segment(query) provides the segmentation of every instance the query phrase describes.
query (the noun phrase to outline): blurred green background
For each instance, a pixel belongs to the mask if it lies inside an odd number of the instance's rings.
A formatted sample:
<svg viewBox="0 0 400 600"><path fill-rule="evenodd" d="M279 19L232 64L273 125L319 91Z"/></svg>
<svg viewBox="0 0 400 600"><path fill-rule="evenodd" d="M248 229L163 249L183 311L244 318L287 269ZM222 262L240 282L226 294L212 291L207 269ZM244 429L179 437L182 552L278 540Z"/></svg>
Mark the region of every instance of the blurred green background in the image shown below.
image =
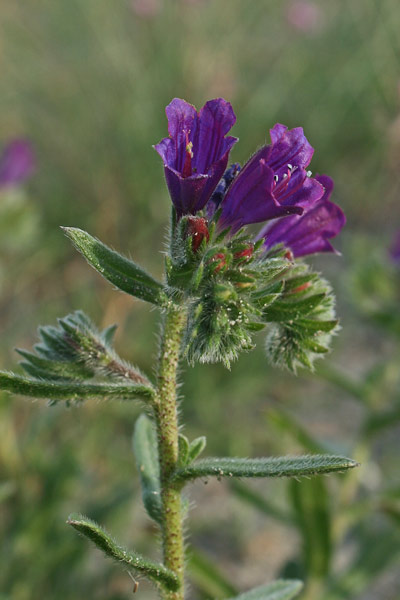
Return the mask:
<svg viewBox="0 0 400 600"><path fill-rule="evenodd" d="M268 138L268 129L277 121L292 127L302 125L315 150L312 171L331 174L336 183L334 200L344 208L349 223L337 244L344 256L325 256L313 261L334 282L342 328L333 352L314 376L303 373L297 378L267 368L261 337L258 350L242 357L229 373L220 366L190 367L182 378L182 413L189 438L207 433L209 454L252 456L327 449L361 458L364 465L355 473L311 483L263 482L230 490L224 483L195 484L190 489L195 504L188 523L195 552L191 561L192 599L221 598L283 574L304 576L308 583L303 599L396 600L400 582L396 575L399 556L399 482L396 478L400 386L398 368L400 353L398 313L400 277L395 267L387 266L386 250L396 229L400 229L400 6L397 0L265 1L223 0L2 0L0 14L0 145L19 135L32 140L39 168L24 188L0 194L0 358L2 368L13 369L18 359L12 347L30 348L36 340L36 328L80 307L101 326L118 322L117 348L123 356L151 372L156 350L157 314L142 303L113 290L74 252L58 225L79 226L128 255L160 277L169 203L159 158L151 146L167 134L164 107L176 95L200 107L209 98L222 96L231 101L238 118L233 133L240 138L231 159L242 162ZM131 433L138 410L128 404L92 403L70 409L3 395L0 399L0 600L72 599L78 597L115 600L131 598L132 584L127 575L81 540L64 524L69 512L80 511L104 524L125 543L154 555L155 535L141 507L139 484L131 451ZM154 592L141 582L141 597L154 598ZM221 570L214 574L207 561Z"/></svg>

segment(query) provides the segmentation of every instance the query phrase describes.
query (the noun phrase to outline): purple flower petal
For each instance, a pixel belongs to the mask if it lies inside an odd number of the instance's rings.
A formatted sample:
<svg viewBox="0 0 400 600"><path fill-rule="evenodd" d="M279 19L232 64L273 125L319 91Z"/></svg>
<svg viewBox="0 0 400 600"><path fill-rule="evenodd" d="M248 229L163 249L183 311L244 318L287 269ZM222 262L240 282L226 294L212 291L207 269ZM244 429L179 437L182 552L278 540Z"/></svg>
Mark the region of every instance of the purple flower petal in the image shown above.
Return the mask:
<svg viewBox="0 0 400 600"><path fill-rule="evenodd" d="M311 161L314 151L305 136L302 128L300 127L289 130L281 124L276 124L270 132L272 143L271 152L268 163L275 173L281 176L281 170L286 170L288 163L294 167L306 168Z"/></svg>
<svg viewBox="0 0 400 600"><path fill-rule="evenodd" d="M244 225L261 222L294 213L303 214L303 208L297 206L281 205L273 195L274 179L274 173L263 158L259 158L261 151L250 160L231 185L222 204L222 212L218 225L220 230L231 225L231 233L234 233Z"/></svg>
<svg viewBox="0 0 400 600"><path fill-rule="evenodd" d="M334 183L331 177L330 177L326 175L320 175L316 174L315 179L320 183L321 183L324 188L324 194L322 198L321 197L321 201L329 200L334 187Z"/></svg>
<svg viewBox="0 0 400 600"><path fill-rule="evenodd" d="M176 98L166 107L168 123L169 138L165 138L154 147L163 160L166 178L171 197L179 217L185 214L192 214L203 209L222 176L226 168L230 151L237 139L226 135L234 124L236 119L231 105L222 98L208 101L198 114L194 107L183 100Z"/></svg>
<svg viewBox="0 0 400 600"><path fill-rule="evenodd" d="M299 168L286 176L286 179L281 179L276 186L274 190L274 195L282 205L296 205L305 207L309 207L323 198L325 191L324 186L316 178L308 177L304 169Z"/></svg>
<svg viewBox="0 0 400 600"><path fill-rule="evenodd" d="M214 100L208 101L200 111L199 116L199 127L196 142L198 149L197 153L194 153L194 158L193 162L196 168L198 173L205 173L209 165L213 164L221 158L234 144L237 140L232 137L224 137L230 130L236 122L236 118L230 103L221 98Z"/></svg>
<svg viewBox="0 0 400 600"><path fill-rule="evenodd" d="M26 140L22 139L18 139L9 143L5 148L0 158L0 187L14 186L20 184L31 175L35 168L35 160L33 150L30 143Z"/></svg>
<svg viewBox="0 0 400 600"><path fill-rule="evenodd" d="M324 197L325 190L323 184L315 178L311 178L304 167L308 166L314 150L305 138L302 127L289 130L283 125L277 123L271 131L271 144L263 147L251 158L233 182L221 204L222 214L218 225L220 230L231 225L233 233L244 225L274 219L281 216L292 214L302 215L304 209L309 209Z"/></svg>
<svg viewBox="0 0 400 600"><path fill-rule="evenodd" d="M264 247L268 249L275 245L281 243L290 249L295 257L298 257L319 252L336 252L328 240L336 236L345 225L346 219L342 210L331 201L322 199L317 204L306 210L302 216L292 216L267 224L260 232L257 237L259 239L265 237ZM326 176L318 176L319 183L326 183L324 198L329 198L333 187L333 181Z"/></svg>

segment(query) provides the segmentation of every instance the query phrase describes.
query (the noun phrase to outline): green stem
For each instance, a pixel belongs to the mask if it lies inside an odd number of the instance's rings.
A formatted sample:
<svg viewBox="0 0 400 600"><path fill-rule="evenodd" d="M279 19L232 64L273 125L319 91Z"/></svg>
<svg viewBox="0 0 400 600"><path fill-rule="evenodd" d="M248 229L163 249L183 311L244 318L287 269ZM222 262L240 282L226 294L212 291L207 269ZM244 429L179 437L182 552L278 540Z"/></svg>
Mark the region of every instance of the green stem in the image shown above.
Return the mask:
<svg viewBox="0 0 400 600"><path fill-rule="evenodd" d="M172 483L170 479L178 461L178 416L176 387L177 389L177 370L179 361L182 335L186 322L186 312L183 307L173 307L168 309L165 318L160 350L158 377L158 387L156 409L156 417L159 445L162 504L163 508L162 521L162 531L164 562L165 566L175 572L181 583L180 589L176 592L164 592L164 600L184 600L184 544L181 497L180 488Z"/></svg>

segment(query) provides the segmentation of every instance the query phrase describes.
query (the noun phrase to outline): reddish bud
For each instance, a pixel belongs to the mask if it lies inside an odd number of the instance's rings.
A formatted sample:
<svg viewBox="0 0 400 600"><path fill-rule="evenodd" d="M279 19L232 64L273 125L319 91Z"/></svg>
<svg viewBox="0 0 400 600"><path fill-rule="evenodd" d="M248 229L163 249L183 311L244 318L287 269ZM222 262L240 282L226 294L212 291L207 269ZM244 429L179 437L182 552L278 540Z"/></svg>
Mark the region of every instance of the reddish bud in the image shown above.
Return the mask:
<svg viewBox="0 0 400 600"><path fill-rule="evenodd" d="M226 255L223 253L216 253L212 258L210 262L214 263L213 268L214 272L217 273L223 270L227 267L226 259Z"/></svg>
<svg viewBox="0 0 400 600"><path fill-rule="evenodd" d="M194 253L197 251L204 238L208 243L209 239L209 232L207 226L207 220L201 217L189 216L187 219L187 231L186 229L187 236L192 236L192 249Z"/></svg>
<svg viewBox="0 0 400 600"><path fill-rule="evenodd" d="M249 245L249 246L241 251L235 253L234 255L234 259L241 262L245 262L249 260L252 256L254 251L254 249L253 245Z"/></svg>
<svg viewBox="0 0 400 600"><path fill-rule="evenodd" d="M289 249L285 252L284 257L288 260L292 261L294 260L294 256L291 250Z"/></svg>

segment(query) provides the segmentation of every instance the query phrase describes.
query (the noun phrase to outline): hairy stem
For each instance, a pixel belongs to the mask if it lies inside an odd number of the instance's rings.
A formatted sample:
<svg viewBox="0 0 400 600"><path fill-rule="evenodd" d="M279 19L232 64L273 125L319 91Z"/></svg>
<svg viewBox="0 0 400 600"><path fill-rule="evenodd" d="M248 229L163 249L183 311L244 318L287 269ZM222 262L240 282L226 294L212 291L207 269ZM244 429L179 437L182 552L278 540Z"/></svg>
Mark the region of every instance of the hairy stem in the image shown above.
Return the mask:
<svg viewBox="0 0 400 600"><path fill-rule="evenodd" d="M163 508L162 519L162 529L164 564L178 576L181 584L180 589L175 592L165 592L164 599L169 600L184 600L184 548L181 499L180 488L172 483L170 478L176 466L178 458L178 416L176 387L177 389L177 371L180 353L182 333L186 323L186 313L183 307L173 307L168 310L165 316L164 327L161 341L158 376L158 387L156 409L156 417L159 445L162 504Z"/></svg>

